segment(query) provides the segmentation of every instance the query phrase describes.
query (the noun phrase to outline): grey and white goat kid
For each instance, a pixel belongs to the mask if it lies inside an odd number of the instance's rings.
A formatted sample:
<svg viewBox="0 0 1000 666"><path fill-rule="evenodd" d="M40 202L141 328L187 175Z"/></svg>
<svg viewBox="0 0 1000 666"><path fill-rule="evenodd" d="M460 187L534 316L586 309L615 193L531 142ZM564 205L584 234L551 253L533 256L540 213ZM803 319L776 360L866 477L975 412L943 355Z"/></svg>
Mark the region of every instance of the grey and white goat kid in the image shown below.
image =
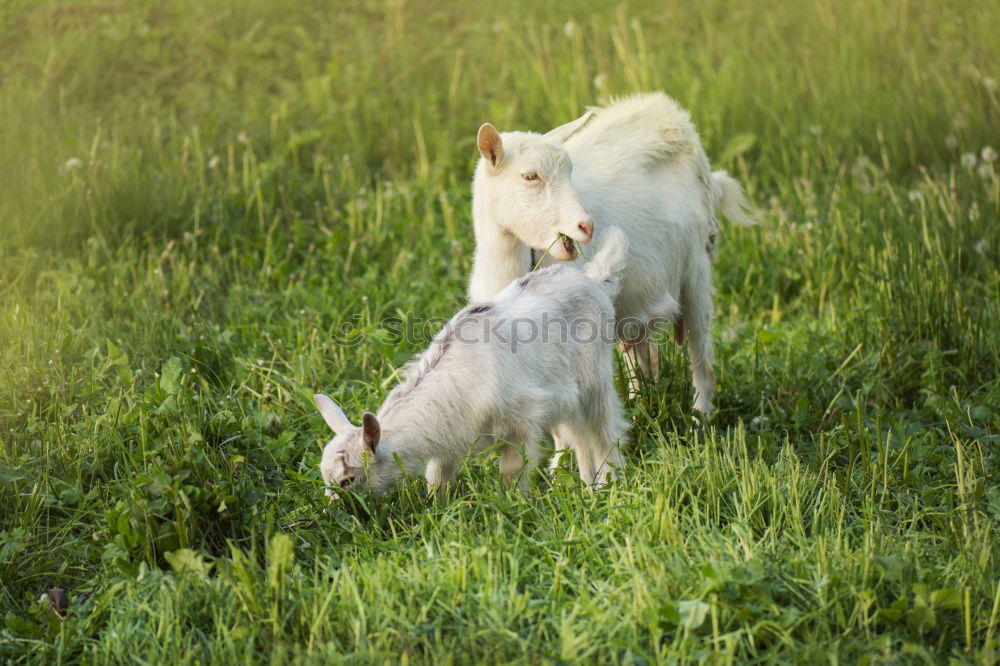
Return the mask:
<svg viewBox="0 0 1000 666"><path fill-rule="evenodd" d="M498 444L501 448L500 470L508 484L516 482L526 491L530 473L542 453L539 441L546 430L553 434L557 450L568 449L576 454L581 480L593 486L603 485L623 463L616 444L627 426L613 380L614 311L612 300L618 291L618 273L624 261L627 242L622 231L609 229L603 238L603 248L581 269L567 263L553 266L517 278L490 301L468 305L449 321L422 355L407 367L403 381L390 392L377 414L365 413L360 426L355 426L328 396L316 394L315 403L335 436L324 448L320 468L330 498L337 496L334 487L349 487L384 494L406 474L424 474L430 490L451 479L465 456Z"/></svg>

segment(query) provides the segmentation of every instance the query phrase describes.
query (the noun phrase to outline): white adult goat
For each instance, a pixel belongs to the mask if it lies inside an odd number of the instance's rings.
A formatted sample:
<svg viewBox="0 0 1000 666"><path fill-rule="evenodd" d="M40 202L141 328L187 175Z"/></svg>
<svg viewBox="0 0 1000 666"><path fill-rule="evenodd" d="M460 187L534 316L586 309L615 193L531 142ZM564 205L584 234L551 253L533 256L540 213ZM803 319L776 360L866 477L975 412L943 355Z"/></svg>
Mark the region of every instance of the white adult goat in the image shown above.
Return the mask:
<svg viewBox="0 0 1000 666"><path fill-rule="evenodd" d="M318 393L314 401L335 436L324 448L320 468L329 495L334 498L333 486L352 486L384 494L403 474L395 458L409 474L423 472L431 490L451 478L464 455L488 447L499 439L503 446L499 468L509 483L515 478L526 489L528 474L541 452L538 443L543 431L552 431L558 449L574 450L583 482L600 486L622 463L616 442L627 425L613 381L612 348L615 340L613 298L619 288L617 273L624 261L626 241L621 231L606 229L603 249L581 270L571 265L557 265L517 278L490 301L466 306L436 335L428 350L408 367L403 382L393 389L376 415L365 413L360 428L352 425L331 398Z"/></svg>
<svg viewBox="0 0 1000 666"><path fill-rule="evenodd" d="M655 348L648 341L650 319L667 316L664 305L679 302L678 331L688 330L696 409L709 414L715 382L711 333L712 303L712 260L719 230L717 210L738 224L754 223L740 185L723 171L712 172L689 114L661 92L629 96L542 135L529 132L499 132L488 122L480 128L477 139L480 156L473 183L473 212L476 246L468 293L471 302L491 298L512 279L531 269L532 249L549 251L558 260L574 260L577 252L571 240L603 246L607 228L619 227L629 240L629 251L621 276L621 287L615 303L619 332L633 361L648 377L655 369Z"/></svg>

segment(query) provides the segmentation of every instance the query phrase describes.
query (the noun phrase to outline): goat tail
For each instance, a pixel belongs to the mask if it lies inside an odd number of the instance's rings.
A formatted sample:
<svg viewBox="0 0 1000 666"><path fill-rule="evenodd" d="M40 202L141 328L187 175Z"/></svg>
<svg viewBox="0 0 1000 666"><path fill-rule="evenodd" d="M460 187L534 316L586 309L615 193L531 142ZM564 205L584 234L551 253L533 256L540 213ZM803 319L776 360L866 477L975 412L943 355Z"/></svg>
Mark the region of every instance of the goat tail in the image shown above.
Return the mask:
<svg viewBox="0 0 1000 666"><path fill-rule="evenodd" d="M712 172L712 192L715 209L722 212L724 216L732 222L741 225L755 225L758 221L745 193L739 182L724 170Z"/></svg>
<svg viewBox="0 0 1000 666"><path fill-rule="evenodd" d="M624 265L628 241L623 231L617 227L609 227L602 239L602 247L584 267L584 271L590 278L606 287L610 296L614 297L618 291L618 275Z"/></svg>

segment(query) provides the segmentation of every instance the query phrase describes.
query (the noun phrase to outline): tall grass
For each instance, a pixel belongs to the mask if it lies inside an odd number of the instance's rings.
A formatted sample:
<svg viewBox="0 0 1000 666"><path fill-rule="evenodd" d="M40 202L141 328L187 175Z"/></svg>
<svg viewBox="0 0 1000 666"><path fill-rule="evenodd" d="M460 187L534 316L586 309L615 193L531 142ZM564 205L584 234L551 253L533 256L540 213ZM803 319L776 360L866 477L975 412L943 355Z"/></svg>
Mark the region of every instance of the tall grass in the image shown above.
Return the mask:
<svg viewBox="0 0 1000 666"><path fill-rule="evenodd" d="M1000 11L989 3L825 2L793 4L718 1L677 5L409 3L44 3L17 1L0 10L0 391L0 656L16 661L537 661L943 661L996 663L1000 607L998 441L1000 390L1000 178L987 146L1000 150ZM603 492L585 492L569 475L536 479L530 497L504 490L491 460L472 460L447 498L431 501L416 482L388 497L327 506L316 470L324 429L308 398L318 388L337 396L352 417L379 404L397 370L435 330L399 345L387 332L388 319L448 317L462 304L472 245L469 196L475 129L486 119L503 128L544 129L576 117L586 105L645 89L664 89L692 111L713 164L738 174L764 215L759 229L726 228L716 266L719 415L707 428L692 428L686 352L665 343L660 381L629 403L633 424L624 479ZM37 599L52 585L68 589L70 608L62 620ZM352 344L338 344L349 321Z"/></svg>

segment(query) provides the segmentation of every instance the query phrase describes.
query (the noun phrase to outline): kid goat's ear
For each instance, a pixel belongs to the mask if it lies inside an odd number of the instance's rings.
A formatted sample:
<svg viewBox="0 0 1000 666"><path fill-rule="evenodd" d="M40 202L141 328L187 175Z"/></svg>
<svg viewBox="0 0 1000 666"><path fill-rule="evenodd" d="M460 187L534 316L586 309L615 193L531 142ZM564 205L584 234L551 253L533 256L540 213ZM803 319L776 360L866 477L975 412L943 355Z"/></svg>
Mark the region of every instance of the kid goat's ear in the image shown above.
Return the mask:
<svg viewBox="0 0 1000 666"><path fill-rule="evenodd" d="M363 441L366 448L373 453L374 453L379 442L381 434L381 428L374 414L366 412L363 417L362 425L363 435Z"/></svg>
<svg viewBox="0 0 1000 666"><path fill-rule="evenodd" d="M589 111L581 117L557 127L544 134L545 138L561 143L567 141L571 136L585 127L596 115L593 111Z"/></svg>
<svg viewBox="0 0 1000 666"><path fill-rule="evenodd" d="M352 425L347 418L344 413L331 398L323 394L314 394L314 401L324 420L335 434L339 434L346 431L352 427Z"/></svg>
<svg viewBox="0 0 1000 666"><path fill-rule="evenodd" d="M500 135L496 128L490 123L485 123L479 128L477 138L477 145L481 154L493 167L497 167L503 160L504 156L504 151Z"/></svg>

